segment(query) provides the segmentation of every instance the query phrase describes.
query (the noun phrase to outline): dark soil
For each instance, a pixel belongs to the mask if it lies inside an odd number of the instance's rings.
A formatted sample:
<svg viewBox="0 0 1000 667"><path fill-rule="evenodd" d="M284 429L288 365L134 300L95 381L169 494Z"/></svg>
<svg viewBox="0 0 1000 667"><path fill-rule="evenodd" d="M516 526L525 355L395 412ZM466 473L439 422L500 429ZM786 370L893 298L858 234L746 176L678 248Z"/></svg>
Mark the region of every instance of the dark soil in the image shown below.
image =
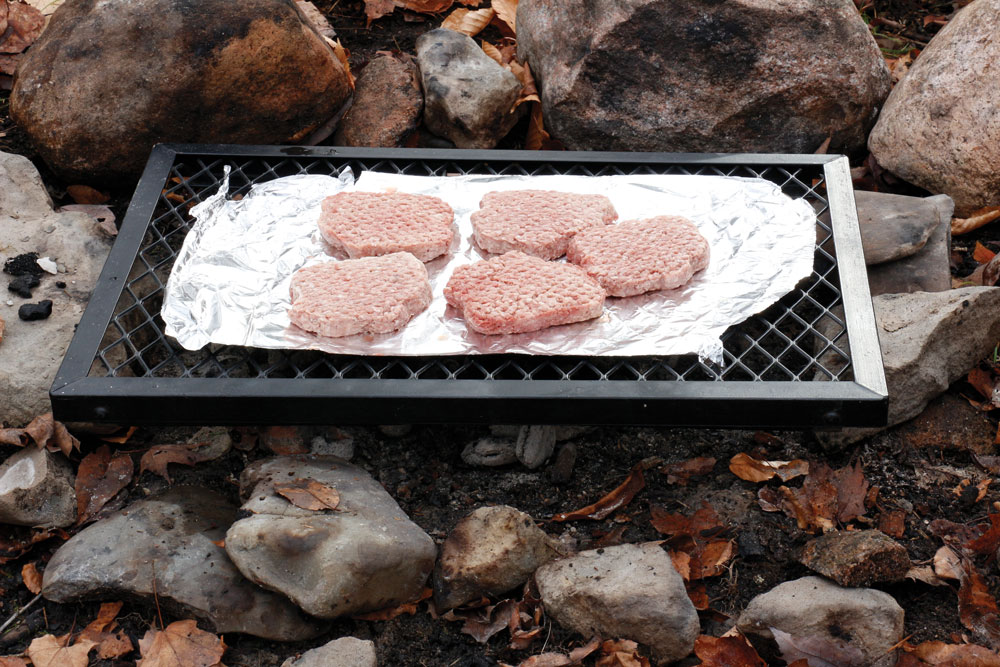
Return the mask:
<svg viewBox="0 0 1000 667"><path fill-rule="evenodd" d="M487 433L485 427L419 426L402 438L388 438L372 427L349 428L358 446L355 461L380 481L415 522L440 542L460 518L482 505L507 504L533 515L547 532L584 549L624 524L623 543L662 539L650 524L650 507L689 514L707 501L726 523L738 549L727 573L707 580L711 610L701 613L703 632L717 636L728 629L750 599L782 582L809 574L796 557L810 536L783 514L762 512L755 499L762 485L739 480L726 468L730 458L741 451L780 461L801 458L838 468L859 461L870 484L879 488L877 501L853 527L873 527L882 511L903 509L907 517L902 542L915 564L926 564L942 543L927 528L932 520L942 518L969 524L981 523L1000 499L1000 490L990 487L984 499L974 502L954 491L962 477L978 479L982 473L968 449L992 450L992 427L971 405L958 402L970 422L982 426L951 433L947 441L930 428L919 438L921 426L897 429L840 452L824 452L811 435L796 432L767 437L743 431L637 428L598 428L574 440L579 456L568 483L553 484L549 470L529 471L522 468L478 469L465 465L458 454L467 443ZM374 640L382 666L480 666L515 663L543 650L567 650L585 641L547 621L540 639L527 650L512 650L503 631L484 646L461 632L461 624L433 618L425 601L416 613L381 622L345 620L336 622L327 636L306 643L284 644L228 634L225 665L278 666L287 657L345 634ZM441 20L401 11L367 26L361 1L321 0L317 3L351 53L355 74L379 51L413 52L416 38ZM981 642L960 623L955 586L936 587L908 581L883 587L906 609L905 633L913 645L930 639L952 642L964 635ZM622 482L636 463L653 456L674 462L707 455L719 460L711 474L691 479L687 485L672 484L654 468L646 472L646 486L626 508L602 521L551 522L552 515L591 504ZM21 566L36 562L40 570L65 536L55 536L16 556L31 531L4 526L0 533L0 557L10 558L0 569L0 622L34 598L21 582ZM97 617L98 602L61 606L42 600L0 638L0 654L21 653L33 637L48 632L59 635L78 630ZM904 28L883 24L877 28L920 46L938 28L923 25L923 16L951 13L951 3L923 0L877 0L864 10L869 19L882 18ZM226 493L236 502L238 476L247 463L270 452L234 450L220 460L190 468L171 466L174 484L202 484ZM24 154L36 162L57 205L71 203L64 183L43 165L22 131L11 123L7 111L8 92L0 92L0 151ZM955 275L970 273L971 251L977 239L993 250L1000 250L1000 231L989 227L955 241ZM160 621L155 606L126 603L118 620L135 642ZM143 428L123 447L137 460L150 444L184 442L194 430ZM166 487L163 479L146 472L107 508L111 511ZM977 562L993 595L1000 591L995 563ZM123 219L129 192L114 192L111 205L119 220ZM102 444L96 436L83 436L83 454ZM952 396L976 394L962 381L951 389ZM523 130L515 128L504 147L516 147ZM91 662L95 665L133 665L131 659ZM0 446L4 458L14 450Z"/></svg>

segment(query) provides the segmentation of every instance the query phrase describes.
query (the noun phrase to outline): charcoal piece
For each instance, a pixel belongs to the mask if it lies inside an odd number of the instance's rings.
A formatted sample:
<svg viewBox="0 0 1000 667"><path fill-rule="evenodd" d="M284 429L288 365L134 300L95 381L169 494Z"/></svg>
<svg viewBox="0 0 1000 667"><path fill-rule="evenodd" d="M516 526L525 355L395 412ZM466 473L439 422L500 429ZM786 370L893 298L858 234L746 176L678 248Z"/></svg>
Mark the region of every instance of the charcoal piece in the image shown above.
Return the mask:
<svg viewBox="0 0 1000 667"><path fill-rule="evenodd" d="M39 276L31 274L21 274L9 283L8 290L13 293L22 298L31 298L32 295L31 290L40 284L40 280Z"/></svg>
<svg viewBox="0 0 1000 667"><path fill-rule="evenodd" d="M48 318L52 312L52 300L44 300L36 304L25 304L21 306L18 311L19 318L24 321L29 321L42 320Z"/></svg>
<svg viewBox="0 0 1000 667"><path fill-rule="evenodd" d="M4 264L3 272L13 276L30 275L40 275L44 272L37 262L39 256L37 252L28 252L9 259Z"/></svg>

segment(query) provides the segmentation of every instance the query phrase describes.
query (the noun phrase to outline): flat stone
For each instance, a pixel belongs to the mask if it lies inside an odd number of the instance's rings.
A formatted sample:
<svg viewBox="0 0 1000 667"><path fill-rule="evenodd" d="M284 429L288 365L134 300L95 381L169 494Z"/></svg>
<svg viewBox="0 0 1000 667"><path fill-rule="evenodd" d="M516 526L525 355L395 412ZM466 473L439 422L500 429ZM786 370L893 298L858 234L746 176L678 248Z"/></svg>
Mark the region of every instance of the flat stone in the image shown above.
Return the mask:
<svg viewBox="0 0 1000 667"><path fill-rule="evenodd" d="M72 525L77 519L77 503L75 489L75 476L69 462L61 455L29 445L11 456L0 465L0 523L28 526L65 527Z"/></svg>
<svg viewBox="0 0 1000 667"><path fill-rule="evenodd" d="M0 304L0 316L6 323L0 360L0 421L15 425L25 424L38 415L51 411L48 392L110 248L110 243L97 229L92 217L79 212L56 213L38 171L26 157L0 152L0 259L0 263L23 254L33 252L56 259L67 266L68 273L57 278L43 273L31 296L32 301L50 300L53 304L51 317L37 321L25 321L18 318L17 313L25 298L9 294L10 305ZM66 282L65 290L57 286L58 281ZM54 227L53 231L46 233L46 227Z"/></svg>
<svg viewBox="0 0 1000 667"><path fill-rule="evenodd" d="M975 0L960 11L936 34L889 96L868 141L871 152L881 166L904 179L934 193L946 193L954 199L956 216L963 217L982 207L1000 204L1000 172L995 168L1000 161L1000 127L996 114L996 91L1000 83L1000 42L996 38L995 28L1000 22L1000 0Z"/></svg>
<svg viewBox="0 0 1000 667"><path fill-rule="evenodd" d="M892 538L877 530L833 531L811 540L804 547L800 561L807 567L833 580L842 586L848 587L867 586L878 583L890 583L903 580L911 565L906 549Z"/></svg>
<svg viewBox="0 0 1000 667"><path fill-rule="evenodd" d="M884 294L918 292L943 292L951 289L951 222L949 217L941 220L923 247L913 255L896 260L868 267L867 273L870 291L873 296Z"/></svg>
<svg viewBox="0 0 1000 667"><path fill-rule="evenodd" d="M226 552L244 575L260 585L285 595L307 612L322 619L364 613L400 604L418 598L433 568L437 550L432 539L403 512L383 487L362 469L336 457L305 455L257 461L246 468L241 476L241 495L245 500L241 509L252 514L234 523L226 534ZM312 511L296 507L274 490L275 483L307 478L336 489L341 499L336 511Z"/></svg>
<svg viewBox="0 0 1000 667"><path fill-rule="evenodd" d="M557 439L557 427L549 425L522 426L519 432L515 447L515 453L519 461L529 469L535 469L542 466L554 452Z"/></svg>
<svg viewBox="0 0 1000 667"><path fill-rule="evenodd" d="M198 445L197 454L202 461L211 461L219 458L229 452L233 446L233 439L229 427L202 427L187 440L189 444Z"/></svg>
<svg viewBox="0 0 1000 667"><path fill-rule="evenodd" d="M399 58L392 55L383 55L375 58L362 70L357 80L352 105L340 122L335 135L335 144L346 146L391 147L402 146L419 124L423 107L423 95L421 89L420 76L415 63L409 57Z"/></svg>
<svg viewBox="0 0 1000 667"><path fill-rule="evenodd" d="M943 292L916 292L908 294L887 294L874 297L873 302L889 396L888 426L899 424L918 415L932 399L939 395L977 363L991 354L1000 336L1000 287L967 287ZM851 428L815 434L822 444L829 446L844 446L885 429L879 428ZM834 366L836 362L830 358L822 363L827 367Z"/></svg>
<svg viewBox="0 0 1000 667"><path fill-rule="evenodd" d="M535 576L546 612L561 625L587 637L598 636L632 639L651 648L656 659L664 664L690 655L700 630L697 613L686 592L683 580L663 548L657 543L621 545L581 552L575 556L551 562L539 568Z"/></svg>
<svg viewBox="0 0 1000 667"><path fill-rule="evenodd" d="M896 663L896 654L892 648L903 639L904 611L891 596L884 592L865 588L843 588L821 577L810 576L783 583L769 591L752 599L737 621L738 630L752 638L773 640L772 627L799 639L813 638L836 644L843 641L860 651L864 659L863 664L875 667L890 667Z"/></svg>
<svg viewBox="0 0 1000 667"><path fill-rule="evenodd" d="M298 641L316 636L324 629L314 620L307 617L285 598L248 582L233 565L223 548L215 543L223 539L227 527L237 518L237 508L216 492L204 488L176 486L162 494L138 502L84 529L56 551L44 572L42 592L46 599L60 603L94 600L138 599L150 605L157 604L179 617L196 617L218 633L239 632L277 641Z"/></svg>
<svg viewBox="0 0 1000 667"><path fill-rule="evenodd" d="M359 639L352 637L342 637L317 648L307 651L298 659L290 658L283 662L281 667L378 667L375 645L372 641Z"/></svg>
<svg viewBox="0 0 1000 667"><path fill-rule="evenodd" d="M502 437L486 437L468 444L461 453L462 460L467 464L473 466L494 467L507 465L517 462L516 441Z"/></svg>
<svg viewBox="0 0 1000 667"><path fill-rule="evenodd" d="M438 610L447 610L484 596L495 596L514 589L526 582L539 566L561 555L563 551L558 542L536 526L531 516L508 506L481 507L458 522L443 544L433 577L434 601Z"/></svg>
<svg viewBox="0 0 1000 667"><path fill-rule="evenodd" d="M338 114L351 95L347 74L327 42L288 0L130 0L126 2L65 3L55 11L44 32L22 59L10 98L10 113L44 161L69 182L132 180L139 174L156 142L281 144L301 142Z"/></svg>
<svg viewBox="0 0 1000 667"><path fill-rule="evenodd" d="M925 198L866 191L854 191L866 263L870 266L910 256L921 250L942 221L950 222L954 208L952 200L946 194Z"/></svg>
<svg viewBox="0 0 1000 667"><path fill-rule="evenodd" d="M424 122L429 132L450 140L459 148L485 149L494 147L513 126L520 114L512 111L522 87L516 76L489 57L473 39L463 34L445 29L436 29L423 34L416 42L417 57L425 97Z"/></svg>
<svg viewBox="0 0 1000 667"><path fill-rule="evenodd" d="M576 443L568 442L560 446L559 450L552 464L548 469L548 476L552 483L558 485L565 484L569 482L572 476L578 453Z"/></svg>
<svg viewBox="0 0 1000 667"><path fill-rule="evenodd" d="M760 0L619 0L613 3L522 0L517 9L517 37L519 58L528 62L540 89L546 125L569 149L586 150L812 153L831 136L830 151L852 153L860 150L890 88L890 75L874 39L852 3L835 0L808 1Z"/></svg>
<svg viewBox="0 0 1000 667"><path fill-rule="evenodd" d="M270 426L262 429L259 434L259 444L264 448L278 455L306 454L309 450L303 430L297 426Z"/></svg>

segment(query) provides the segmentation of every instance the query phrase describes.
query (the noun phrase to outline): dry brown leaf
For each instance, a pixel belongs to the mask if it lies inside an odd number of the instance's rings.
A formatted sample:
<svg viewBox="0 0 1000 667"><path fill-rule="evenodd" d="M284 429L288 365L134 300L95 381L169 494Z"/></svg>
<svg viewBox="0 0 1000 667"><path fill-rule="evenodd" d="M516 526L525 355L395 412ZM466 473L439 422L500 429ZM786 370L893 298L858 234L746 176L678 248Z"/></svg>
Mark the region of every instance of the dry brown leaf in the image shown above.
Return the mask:
<svg viewBox="0 0 1000 667"><path fill-rule="evenodd" d="M95 205L104 204L110 201L110 196L90 186L84 185L71 185L66 188L67 193L77 204L86 205Z"/></svg>
<svg viewBox="0 0 1000 667"><path fill-rule="evenodd" d="M227 646L220 637L199 629L195 620L183 620L172 623L162 630L151 628L139 642L139 647L142 658L137 662L137 667L214 667L219 664Z"/></svg>
<svg viewBox="0 0 1000 667"><path fill-rule="evenodd" d="M989 401L992 407L1000 407L1000 392L997 391L997 379L992 371L977 366L971 369L967 375L967 382L981 395Z"/></svg>
<svg viewBox="0 0 1000 667"><path fill-rule="evenodd" d="M889 536L897 539L903 537L905 530L905 521L906 513L902 510L885 511L880 513L878 519L878 529L882 532Z"/></svg>
<svg viewBox="0 0 1000 667"><path fill-rule="evenodd" d="M525 150L542 150L546 142L550 140L550 136L544 128L543 114L541 104L535 103L532 108L528 129L524 144Z"/></svg>
<svg viewBox="0 0 1000 667"><path fill-rule="evenodd" d="M390 620L404 614L413 615L417 612L418 603L431 597L433 593L431 588L425 588L422 592L420 597L412 601L404 603L398 606L375 611L360 615L352 616L353 619L369 621L383 621Z"/></svg>
<svg viewBox="0 0 1000 667"><path fill-rule="evenodd" d="M745 453L739 453L730 460L729 467L730 471L738 477L744 480L754 482L761 482L769 480L776 476L786 482L796 477L808 474L810 465L804 460L782 461L765 461L756 459Z"/></svg>
<svg viewBox="0 0 1000 667"><path fill-rule="evenodd" d="M482 49L488 56L499 64L503 64L501 51L496 46L486 41L482 41Z"/></svg>
<svg viewBox="0 0 1000 667"><path fill-rule="evenodd" d="M354 91L356 79L351 71L350 62L350 51L344 47L339 39L333 40L328 37L324 37L324 39L334 52L338 60L341 64L347 76L350 87Z"/></svg>
<svg viewBox="0 0 1000 667"><path fill-rule="evenodd" d="M25 653L36 667L87 667L89 662L88 655L95 643L86 639L78 640L73 646L67 646L69 635L58 637L50 634L33 639Z"/></svg>
<svg viewBox="0 0 1000 667"><path fill-rule="evenodd" d="M28 4L17 2L7 3L6 30L0 34L0 53L7 54L19 54L27 48L38 38L45 26L45 18L40 11Z"/></svg>
<svg viewBox="0 0 1000 667"><path fill-rule="evenodd" d="M191 466L206 460L215 454L198 452L204 443L185 443L169 445L158 445L150 448L140 459L140 473L148 471L158 475L171 482L168 472L168 465L173 463Z"/></svg>
<svg viewBox="0 0 1000 667"><path fill-rule="evenodd" d="M987 248L978 241L976 240L972 256L975 261L981 264L987 263L995 257L996 253Z"/></svg>
<svg viewBox="0 0 1000 667"><path fill-rule="evenodd" d="M972 540L966 541L963 547L972 553L980 555L994 554L1000 546L1000 513L987 515L990 522L988 528L979 527L982 531L981 535ZM988 482L992 480L984 480Z"/></svg>
<svg viewBox="0 0 1000 667"><path fill-rule="evenodd" d="M395 4L393 0L364 0L365 6L365 12L367 20L367 24L370 25L372 21L392 13L395 8Z"/></svg>
<svg viewBox="0 0 1000 667"><path fill-rule="evenodd" d="M9 526L0 526L4 532L0 534L0 565L21 557L32 549L34 545L56 536L68 539L68 534L60 530L52 531L48 530L30 531L19 527Z"/></svg>
<svg viewBox="0 0 1000 667"><path fill-rule="evenodd" d="M400 7L418 13L439 14L449 9L453 4L454 0L395 0L395 4Z"/></svg>
<svg viewBox="0 0 1000 667"><path fill-rule="evenodd" d="M651 507L651 524L657 531L670 537L685 537L700 538L706 533L716 533L723 529L718 516L710 505L703 503L702 507L690 516L686 516L682 514L669 514L659 507L655 505Z"/></svg>
<svg viewBox="0 0 1000 667"><path fill-rule="evenodd" d="M919 567L912 567L905 573L905 578L921 582L935 586L946 586L949 584L937 575L932 567L928 566L921 566Z"/></svg>
<svg viewBox="0 0 1000 667"><path fill-rule="evenodd" d="M606 640L601 645L601 650L604 655L595 662L595 667L649 667L649 661L638 653L638 644L631 640Z"/></svg>
<svg viewBox="0 0 1000 667"><path fill-rule="evenodd" d="M114 444L126 444L139 428L135 426L133 426L128 428L124 434L116 436L107 436L100 438L102 441Z"/></svg>
<svg viewBox="0 0 1000 667"><path fill-rule="evenodd" d="M122 629L116 629L116 617L122 606L122 602L102 603L97 618L80 633L80 638L85 638L97 643L97 657L106 660L121 657L130 653L135 649L131 640Z"/></svg>
<svg viewBox="0 0 1000 667"><path fill-rule="evenodd" d="M303 509L315 511L326 510L336 510L341 498L336 489L312 479L303 479L299 478L286 483L274 484L274 490L295 506Z"/></svg>
<svg viewBox="0 0 1000 667"><path fill-rule="evenodd" d="M699 544L693 552L690 573L690 579L695 580L719 575L726 570L725 566L734 555L734 545L732 540L722 539L713 539L703 544Z"/></svg>
<svg viewBox="0 0 1000 667"><path fill-rule="evenodd" d="M514 35L516 35L516 17L518 0L492 0L492 9L496 12L497 18L507 26Z"/></svg>
<svg viewBox="0 0 1000 667"><path fill-rule="evenodd" d="M46 413L35 418L22 431L32 439L39 448L45 447L50 451L60 451L65 455L69 456L74 449L79 450L80 441L71 435L63 424L54 420L52 413Z"/></svg>
<svg viewBox="0 0 1000 667"><path fill-rule="evenodd" d="M32 593L37 595L41 591L42 583L42 576L38 571L34 563L26 563L22 568L21 572L22 578L26 588Z"/></svg>
<svg viewBox="0 0 1000 667"><path fill-rule="evenodd" d="M95 517L109 500L117 494L132 481L134 469L133 462L130 456L118 453L112 458L109 445L102 445L97 451L86 456L80 463L75 484L78 509L78 523L81 524Z"/></svg>
<svg viewBox="0 0 1000 667"><path fill-rule="evenodd" d="M626 506L645 485L642 464L636 464L624 482L608 494L593 504L571 512L558 514L553 517L553 521L565 521L581 519L590 519L601 520L622 507Z"/></svg>
<svg viewBox="0 0 1000 667"><path fill-rule="evenodd" d="M18 656L0 656L0 667L29 667L29 663L25 661L25 659Z"/></svg>
<svg viewBox="0 0 1000 667"><path fill-rule="evenodd" d="M717 638L706 635L701 635L695 640L694 651L696 656L702 660L701 665L705 667L766 667L766 663L742 635L721 637Z"/></svg>
<svg viewBox="0 0 1000 667"><path fill-rule="evenodd" d="M686 582L686 591L688 596L697 611L701 611L708 610L710 602L707 592L707 585L702 581L697 582Z"/></svg>
<svg viewBox="0 0 1000 667"><path fill-rule="evenodd" d="M24 429L12 428L6 428L4 429L0 429L0 444L15 446L25 446L25 433Z"/></svg>
<svg viewBox="0 0 1000 667"><path fill-rule="evenodd" d="M974 230L1000 218L1000 206L990 206L978 210L974 212L967 218L953 218L951 221L951 233L954 235L960 235Z"/></svg>
<svg viewBox="0 0 1000 667"><path fill-rule="evenodd" d="M681 486L685 486L691 477L709 474L713 470L717 460L711 457L698 457L679 462L666 464L660 468L660 472L667 476L667 483Z"/></svg>
<svg viewBox="0 0 1000 667"><path fill-rule="evenodd" d="M985 580L970 560L963 559L961 563L963 575L961 579L958 595L958 605L960 619L964 626L986 641L994 648L1000 647L1000 610L995 599L991 594Z"/></svg>
<svg viewBox="0 0 1000 667"><path fill-rule="evenodd" d="M1000 667L1000 655L993 651L981 646L966 644L949 644L939 641L928 641L906 650L912 655L918 658L925 664L946 667Z"/></svg>
<svg viewBox="0 0 1000 667"><path fill-rule="evenodd" d="M869 490L869 484L865 478L859 461L852 466L847 466L833 472L832 480L837 492L837 520L842 523L848 522L864 515L866 510L865 503Z"/></svg>
<svg viewBox="0 0 1000 667"><path fill-rule="evenodd" d="M471 10L464 8L457 8L442 22L441 27L473 37L483 30L490 22L493 18L495 13L492 8L486 8L478 10Z"/></svg>
<svg viewBox="0 0 1000 667"><path fill-rule="evenodd" d="M691 578L691 557L687 552L671 550L668 553L675 568L685 581L689 581Z"/></svg>

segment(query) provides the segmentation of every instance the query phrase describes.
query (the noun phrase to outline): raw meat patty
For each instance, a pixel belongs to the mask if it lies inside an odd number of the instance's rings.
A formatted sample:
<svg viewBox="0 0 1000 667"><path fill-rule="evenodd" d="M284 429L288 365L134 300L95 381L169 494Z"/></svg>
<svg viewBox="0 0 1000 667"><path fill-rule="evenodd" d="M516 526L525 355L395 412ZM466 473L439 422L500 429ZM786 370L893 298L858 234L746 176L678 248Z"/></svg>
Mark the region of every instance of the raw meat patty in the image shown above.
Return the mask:
<svg viewBox="0 0 1000 667"><path fill-rule="evenodd" d="M598 283L577 267L570 264L545 261L513 250L501 256L457 268L445 287L444 293L448 303L462 310L464 318L471 329L484 334L505 334L529 332L552 326L591 319L602 315L605 293Z"/></svg>
<svg viewBox="0 0 1000 667"><path fill-rule="evenodd" d="M384 333L398 330L430 304L432 296L427 271L423 264L409 253L396 253L383 256L341 261L331 261L300 269L292 276L291 289L292 306L289 312L290 320L304 330L330 337L339 337L362 333Z"/></svg>
<svg viewBox="0 0 1000 667"><path fill-rule="evenodd" d="M435 197L404 193L343 192L324 199L318 225L323 238L333 247L345 250L351 258L385 255L396 252L409 252L424 263L447 252L454 238L453 211L447 203Z"/></svg>
<svg viewBox="0 0 1000 667"><path fill-rule="evenodd" d="M555 259L565 254L569 240L581 230L607 225L617 219L617 214L610 200L602 195L591 195L539 190L496 191L486 194L480 202L480 209L471 215L476 244L485 251L500 254L513 250L518 250L543 259Z"/></svg>
<svg viewBox="0 0 1000 667"><path fill-rule="evenodd" d="M619 297L636 295L650 291L676 288L690 281L694 273L707 267L709 260L709 244L691 221L679 216L659 216L647 219L624 221L616 225L582 232L571 240L566 259L580 266L603 286L610 295Z"/></svg>

